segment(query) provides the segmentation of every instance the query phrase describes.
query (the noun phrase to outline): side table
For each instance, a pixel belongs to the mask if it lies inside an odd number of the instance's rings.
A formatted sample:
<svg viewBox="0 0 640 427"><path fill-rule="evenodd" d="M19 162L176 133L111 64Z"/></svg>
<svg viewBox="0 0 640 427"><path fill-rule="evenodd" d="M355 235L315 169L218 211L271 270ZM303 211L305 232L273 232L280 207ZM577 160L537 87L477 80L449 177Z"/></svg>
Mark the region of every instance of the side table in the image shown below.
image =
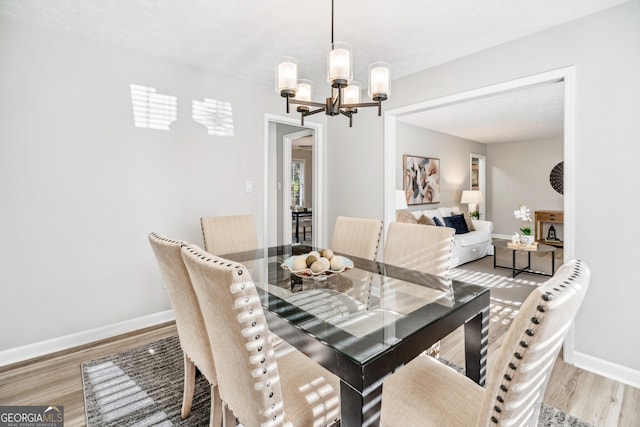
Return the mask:
<svg viewBox="0 0 640 427"><path fill-rule="evenodd" d="M559 247L563 247L563 242L559 240L557 241L549 241L544 238L543 233L543 224L546 223L564 224L564 218L563 211L534 211L534 225L535 231L536 241L555 246Z"/></svg>
<svg viewBox="0 0 640 427"><path fill-rule="evenodd" d="M512 277L514 278L519 274L524 272L532 274L547 276L553 276L555 272L555 255L556 247L549 245L539 243L537 246L537 250L529 250L522 248L513 248L508 246L506 240L491 241L494 247L494 261L493 259L494 268L507 268L512 270ZM534 252L551 253L551 274L547 274L542 272L531 270L531 253ZM505 266L497 265L497 253L495 249L500 249L507 250L512 252L512 266ZM522 268L516 268L516 252L519 251L527 252L527 265Z"/></svg>

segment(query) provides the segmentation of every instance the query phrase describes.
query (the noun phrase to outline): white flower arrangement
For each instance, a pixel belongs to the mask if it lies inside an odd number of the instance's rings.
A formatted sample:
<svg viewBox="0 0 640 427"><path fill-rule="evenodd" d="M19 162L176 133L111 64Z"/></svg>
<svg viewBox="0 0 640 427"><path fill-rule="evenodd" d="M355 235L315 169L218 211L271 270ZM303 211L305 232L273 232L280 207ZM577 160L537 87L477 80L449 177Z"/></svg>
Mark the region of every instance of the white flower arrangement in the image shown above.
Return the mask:
<svg viewBox="0 0 640 427"><path fill-rule="evenodd" d="M523 220L523 225L520 229L523 235L531 235L531 230L530 226L532 221L531 214L531 210L525 205L520 205L519 209L514 210L514 216L518 219Z"/></svg>
<svg viewBox="0 0 640 427"><path fill-rule="evenodd" d="M518 209L514 211L514 216L518 219L522 220L523 225L520 229L523 235L516 234L512 236L512 243L516 244L529 245L535 244L534 238L531 234L531 228L530 226L532 222L531 214L531 210L525 205L520 205Z"/></svg>

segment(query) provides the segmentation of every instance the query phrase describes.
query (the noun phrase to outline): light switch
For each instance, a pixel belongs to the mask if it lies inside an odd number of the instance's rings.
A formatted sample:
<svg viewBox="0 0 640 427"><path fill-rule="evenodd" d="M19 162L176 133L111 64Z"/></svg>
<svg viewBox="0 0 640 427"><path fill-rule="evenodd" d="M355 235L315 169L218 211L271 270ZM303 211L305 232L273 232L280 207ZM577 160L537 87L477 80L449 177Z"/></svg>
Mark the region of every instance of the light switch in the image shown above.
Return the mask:
<svg viewBox="0 0 640 427"><path fill-rule="evenodd" d="M249 193L253 191L253 186L252 181L246 181L245 186L245 192Z"/></svg>

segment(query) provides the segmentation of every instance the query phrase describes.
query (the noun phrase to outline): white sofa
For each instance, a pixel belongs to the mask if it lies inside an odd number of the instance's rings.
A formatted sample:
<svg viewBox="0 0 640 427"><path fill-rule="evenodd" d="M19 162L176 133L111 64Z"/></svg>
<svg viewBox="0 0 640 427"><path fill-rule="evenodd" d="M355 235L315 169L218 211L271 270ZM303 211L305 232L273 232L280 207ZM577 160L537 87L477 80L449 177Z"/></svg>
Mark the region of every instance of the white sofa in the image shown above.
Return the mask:
<svg viewBox="0 0 640 427"><path fill-rule="evenodd" d="M493 254L493 247L491 244L494 225L492 221L478 220L473 219L471 221L475 230L462 234L456 234L454 238L454 247L452 252L451 265L452 268ZM445 207L441 207L436 209L420 210L416 210L410 211L418 221L424 215L429 218L437 217L444 224L444 218L462 213L458 207L451 208Z"/></svg>

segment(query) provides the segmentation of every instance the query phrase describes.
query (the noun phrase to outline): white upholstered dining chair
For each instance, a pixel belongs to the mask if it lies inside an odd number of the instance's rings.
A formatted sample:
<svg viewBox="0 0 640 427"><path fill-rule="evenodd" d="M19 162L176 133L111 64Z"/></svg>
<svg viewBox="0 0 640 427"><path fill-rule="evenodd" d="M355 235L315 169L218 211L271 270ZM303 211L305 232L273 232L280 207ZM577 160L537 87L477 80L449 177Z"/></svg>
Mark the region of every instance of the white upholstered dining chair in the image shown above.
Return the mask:
<svg viewBox="0 0 640 427"><path fill-rule="evenodd" d="M257 290L247 269L241 264L229 261L206 252L194 245L182 247L182 254L199 301L212 347L217 369L220 396L227 408L224 420L230 426L235 425L235 420L230 415L229 410L244 426L322 426L334 424L339 418L340 410L339 379L301 353L289 346L289 352L276 358L274 349L268 337L269 330Z"/></svg>
<svg viewBox="0 0 640 427"><path fill-rule="evenodd" d="M536 426L545 389L558 353L570 326L584 298L589 284L590 276L587 266L581 261L572 260L560 267L554 276L538 287L528 296L509 328L499 349L485 389L458 372L429 357L418 357L386 379L383 386L381 426L442 426Z"/></svg>
<svg viewBox="0 0 640 427"><path fill-rule="evenodd" d="M222 406L218 392L216 370L203 316L187 270L182 259L181 247L187 243L180 241L172 240L152 232L148 238L158 263L175 316L180 344L184 354L184 386L181 413L182 420L190 415L194 393L196 368L201 372L210 384L211 393L210 426L219 426L222 419Z"/></svg>
<svg viewBox="0 0 640 427"><path fill-rule="evenodd" d="M454 241L455 229L451 228L398 222L393 222L389 224L384 250L384 263L398 266L438 276L449 277L451 257Z"/></svg>
<svg viewBox="0 0 640 427"><path fill-rule="evenodd" d="M330 247L334 252L374 261L377 255L380 238L382 230L382 221L376 219L358 218L339 216L336 220Z"/></svg>
<svg viewBox="0 0 640 427"><path fill-rule="evenodd" d="M257 249L258 244L255 223L252 215L235 215L231 216L201 217L201 225L205 250L210 253L220 256L235 253L253 250Z"/></svg>
<svg viewBox="0 0 640 427"><path fill-rule="evenodd" d="M393 222L389 224L384 250L384 263L406 268L441 277L448 280L449 286L451 286L449 275L455 232L454 228L397 222ZM408 300L407 311L412 311L416 306L421 304L419 300L421 295L416 295L417 290L425 293L425 299L432 299L437 291L426 287L418 290L414 287L409 293L415 298ZM436 342L425 352L429 355L439 359L440 342ZM440 290L448 293L452 294L452 288ZM402 290L393 289L397 292Z"/></svg>

